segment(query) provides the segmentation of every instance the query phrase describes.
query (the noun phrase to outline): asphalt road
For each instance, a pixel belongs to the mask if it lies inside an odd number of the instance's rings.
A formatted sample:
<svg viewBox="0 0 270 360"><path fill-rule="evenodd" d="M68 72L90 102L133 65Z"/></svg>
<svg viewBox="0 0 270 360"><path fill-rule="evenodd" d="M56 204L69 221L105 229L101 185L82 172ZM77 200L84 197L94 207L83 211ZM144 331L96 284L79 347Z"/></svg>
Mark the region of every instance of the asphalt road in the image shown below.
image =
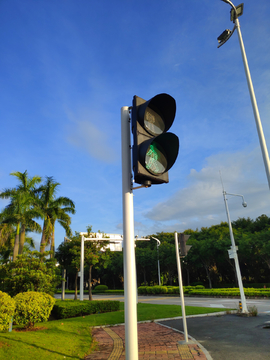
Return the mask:
<svg viewBox="0 0 270 360"><path fill-rule="evenodd" d="M191 318L187 318L187 324L188 334L193 337L207 349L213 360L270 360L270 315L260 314L256 317L243 317L235 314L229 315ZM182 319L163 321L159 323L183 331Z"/></svg>
<svg viewBox="0 0 270 360"><path fill-rule="evenodd" d="M214 298L192 297L185 297L185 305L191 306L212 307L238 309L239 305L239 299L223 298ZM155 304L165 304L169 305L172 304L179 305L181 304L179 296L138 296L138 302L143 302ZM259 313L270 314L270 300L260 299L247 299L247 307L256 306ZM93 300L115 300L124 301L124 295L107 295L93 295ZM74 295L66 295L66 298L74 298ZM57 294L59 295L55 295L56 298L61 298L61 295ZM84 299L88 299L88 295L84 295ZM270 355L268 359L270 360Z"/></svg>

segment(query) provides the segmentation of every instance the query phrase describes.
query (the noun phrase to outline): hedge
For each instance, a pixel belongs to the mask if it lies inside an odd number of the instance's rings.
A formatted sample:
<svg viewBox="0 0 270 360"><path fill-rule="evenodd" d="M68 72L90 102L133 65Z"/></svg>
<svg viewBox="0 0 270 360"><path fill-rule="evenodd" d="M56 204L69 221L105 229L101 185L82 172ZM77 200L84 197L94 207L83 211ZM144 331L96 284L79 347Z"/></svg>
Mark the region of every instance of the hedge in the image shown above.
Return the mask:
<svg viewBox="0 0 270 360"><path fill-rule="evenodd" d="M68 300L57 300L52 310L52 316L57 319L61 319L81 316L114 311L118 311L120 306L120 301L100 301L96 300L90 301Z"/></svg>
<svg viewBox="0 0 270 360"><path fill-rule="evenodd" d="M189 293L193 295L214 296L222 296L226 297L235 296L240 296L240 292L238 288L229 288L227 289L214 289L194 290L190 291ZM270 297L270 289L260 289L244 288L244 292L246 296L253 297Z"/></svg>
<svg viewBox="0 0 270 360"><path fill-rule="evenodd" d="M104 285L98 285L93 289L96 291L103 291L108 290L108 286Z"/></svg>
<svg viewBox="0 0 270 360"><path fill-rule="evenodd" d="M225 296L223 297L232 296L240 296L239 288L230 288L210 289L206 289L201 284L196 286L183 286L184 294L196 295L215 296ZM142 286L138 288L138 294L146 295L149 294L179 294L179 286L154 286L150 287L146 286ZM244 288L245 295L252 297L270 297L270 288Z"/></svg>
<svg viewBox="0 0 270 360"><path fill-rule="evenodd" d="M179 286L140 286L138 289L138 294L179 294ZM183 290L185 294L189 294L192 290L199 289L204 289L204 286L202 285L197 285L195 286L185 286L184 285Z"/></svg>

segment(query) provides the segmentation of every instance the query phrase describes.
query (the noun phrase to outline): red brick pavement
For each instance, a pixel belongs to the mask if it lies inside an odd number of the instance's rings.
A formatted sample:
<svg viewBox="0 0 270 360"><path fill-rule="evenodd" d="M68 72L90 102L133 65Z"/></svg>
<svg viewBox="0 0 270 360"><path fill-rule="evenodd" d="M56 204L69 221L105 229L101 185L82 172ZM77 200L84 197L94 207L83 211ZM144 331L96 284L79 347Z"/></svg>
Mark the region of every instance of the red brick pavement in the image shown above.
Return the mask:
<svg viewBox="0 0 270 360"><path fill-rule="evenodd" d="M184 341L184 335L174 330L155 323L140 323L138 326L138 344L139 360L164 359L206 360L207 358L203 351L196 342L191 341L187 344L179 344L179 341ZM120 325L107 328L94 328L92 334L98 345L98 349L86 357L87 360L125 360L125 329L124 325Z"/></svg>

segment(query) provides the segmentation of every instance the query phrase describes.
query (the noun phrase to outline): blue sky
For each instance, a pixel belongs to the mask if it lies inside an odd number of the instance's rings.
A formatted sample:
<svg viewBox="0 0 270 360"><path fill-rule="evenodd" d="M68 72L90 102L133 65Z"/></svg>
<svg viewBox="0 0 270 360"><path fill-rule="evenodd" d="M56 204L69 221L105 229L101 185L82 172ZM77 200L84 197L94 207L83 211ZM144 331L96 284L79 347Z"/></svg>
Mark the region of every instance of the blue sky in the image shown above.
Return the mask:
<svg viewBox="0 0 270 360"><path fill-rule="evenodd" d="M134 94L147 99L164 92L174 97L177 105L176 117L171 131L180 138L180 151L177 161L169 173L170 183L134 191L135 234L142 236L162 231L183 231L189 228L196 229L226 221L226 216L219 173L221 171L226 192L244 194L248 207L243 209L240 198L230 197L229 207L232 220L242 217L256 218L262 214L269 214L269 192L236 31L226 44L217 50L217 37L227 28L233 29L230 20L230 5L218 0L165 1L161 0L92 1L88 0L0 0L1 138L0 189L16 186L16 179L9 175L13 171L28 171L29 175L52 176L61 184L58 194L71 198L76 203L76 215L72 216L72 231L85 231L87 224L92 225L94 231L100 230L109 233L122 233L121 137L120 130L120 110L122 106L131 106ZM240 24L267 144L270 145L270 40L270 0L246 0ZM64 230L56 226L56 246L64 240ZM8 202L0 199L0 208L4 207ZM40 235L35 235L36 241L40 242Z"/></svg>

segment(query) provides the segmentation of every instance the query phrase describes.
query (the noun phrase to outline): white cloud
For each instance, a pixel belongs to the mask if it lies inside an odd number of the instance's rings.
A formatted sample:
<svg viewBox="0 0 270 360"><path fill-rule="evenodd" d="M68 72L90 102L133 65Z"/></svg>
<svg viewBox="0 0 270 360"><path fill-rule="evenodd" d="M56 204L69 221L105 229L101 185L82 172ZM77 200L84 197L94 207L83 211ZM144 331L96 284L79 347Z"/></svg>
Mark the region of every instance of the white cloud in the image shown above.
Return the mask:
<svg viewBox="0 0 270 360"><path fill-rule="evenodd" d="M192 169L189 175L188 187L179 190L170 198L165 201L159 203L145 214L146 218L153 220L159 229L161 224L164 232L166 228L182 229L207 227L227 220L223 201L222 188L219 172L220 169L226 193L240 194L244 196L248 206L245 210L241 205L241 200L234 197L229 197L229 208L232 220L236 220L239 217L248 217L255 218L264 213L269 214L269 191L259 148L249 152L241 152L232 154L226 153L212 156L206 159L206 166L199 171Z"/></svg>
<svg viewBox="0 0 270 360"><path fill-rule="evenodd" d="M97 118L93 113L92 115L86 114L82 115L78 120L73 114L69 113L68 115L72 122L68 131L67 141L71 144L85 151L93 157L108 163L114 162L117 158L115 149L113 146L116 144L109 144L108 138L109 138L107 134L101 126L96 126L93 122L97 122ZM92 117L95 121L90 121ZM105 115L103 111L103 116Z"/></svg>

